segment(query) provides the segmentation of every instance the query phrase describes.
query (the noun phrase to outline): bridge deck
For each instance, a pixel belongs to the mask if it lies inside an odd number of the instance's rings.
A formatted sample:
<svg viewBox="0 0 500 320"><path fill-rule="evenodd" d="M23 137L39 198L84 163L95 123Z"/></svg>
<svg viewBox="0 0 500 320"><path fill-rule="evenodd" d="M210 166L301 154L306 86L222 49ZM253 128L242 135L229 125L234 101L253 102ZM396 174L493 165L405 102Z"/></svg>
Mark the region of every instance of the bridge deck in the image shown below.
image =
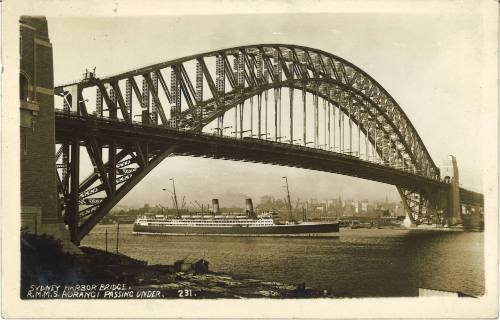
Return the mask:
<svg viewBox="0 0 500 320"><path fill-rule="evenodd" d="M309 169L346 175L404 187L421 188L449 188L449 184L413 173L391 167L386 164L382 164L366 161L350 155L302 146L265 140L249 138L240 139L203 133L187 131L181 131L164 127L126 122L107 118L85 117L56 111L56 140L58 144L75 136L83 141L89 136L97 136L104 145L113 138L119 146L126 147L132 145L137 141L147 142L151 148L162 150L176 144L176 154L203 157L262 163Z"/></svg>

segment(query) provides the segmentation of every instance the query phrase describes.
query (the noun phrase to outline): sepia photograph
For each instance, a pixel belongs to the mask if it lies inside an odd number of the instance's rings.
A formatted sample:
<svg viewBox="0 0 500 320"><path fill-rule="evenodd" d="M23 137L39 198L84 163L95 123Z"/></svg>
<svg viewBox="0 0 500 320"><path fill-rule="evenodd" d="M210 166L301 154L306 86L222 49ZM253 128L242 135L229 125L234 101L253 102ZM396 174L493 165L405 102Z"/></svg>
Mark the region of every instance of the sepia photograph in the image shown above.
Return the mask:
<svg viewBox="0 0 500 320"><path fill-rule="evenodd" d="M115 1L93 2L45 0L3 4L3 35L2 162L2 198L3 314L7 317L23 317L31 307L97 303L96 308L72 316L83 317L301 318L370 317L498 317L498 4L494 1L429 1L426 6L417 1L371 1L362 9L353 1L255 1L161 2ZM66 315L64 308L30 316L51 318ZM254 310L237 308L244 301L256 306ZM206 306L206 312L193 310L185 305Z"/></svg>

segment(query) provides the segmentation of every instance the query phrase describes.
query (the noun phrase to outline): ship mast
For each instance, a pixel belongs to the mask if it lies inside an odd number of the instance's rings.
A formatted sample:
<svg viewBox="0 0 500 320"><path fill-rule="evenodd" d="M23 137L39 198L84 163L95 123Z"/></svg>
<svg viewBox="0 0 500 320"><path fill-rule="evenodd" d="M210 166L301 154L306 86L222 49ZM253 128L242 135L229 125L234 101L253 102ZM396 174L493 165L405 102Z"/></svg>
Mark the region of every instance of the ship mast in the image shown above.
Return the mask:
<svg viewBox="0 0 500 320"><path fill-rule="evenodd" d="M284 178L286 183L288 205L289 217L290 222L292 219L292 212L290 196L288 182L288 181L286 176L282 178Z"/></svg>
<svg viewBox="0 0 500 320"><path fill-rule="evenodd" d="M176 194L175 183L173 178L168 179L171 180L173 185L174 197L174 203L176 208L177 216L180 216L178 204L177 198Z"/></svg>

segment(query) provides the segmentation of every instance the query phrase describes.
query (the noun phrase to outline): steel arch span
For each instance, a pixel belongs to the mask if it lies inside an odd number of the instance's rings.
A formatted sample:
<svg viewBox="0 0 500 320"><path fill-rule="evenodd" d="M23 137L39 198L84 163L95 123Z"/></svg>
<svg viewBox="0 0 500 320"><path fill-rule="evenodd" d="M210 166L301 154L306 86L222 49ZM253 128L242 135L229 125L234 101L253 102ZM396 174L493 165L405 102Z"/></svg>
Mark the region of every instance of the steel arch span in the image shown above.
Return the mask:
<svg viewBox="0 0 500 320"><path fill-rule="evenodd" d="M97 78L94 72L85 72L83 80L55 88L55 94L62 97L62 112L92 119L104 118L137 126L136 117L140 118L140 127L156 127L179 132L200 132L211 126L214 135L224 137L227 129L232 129L228 136L241 139L271 140L277 143L305 146L333 153L339 153L399 170L425 179L430 183L417 186L402 184L397 186L411 220L417 223L426 217L435 216L446 207L433 182L441 183L439 170L414 127L400 106L378 82L362 70L344 59L320 50L301 46L281 44L261 44L219 50L160 63L107 77ZM64 214L73 236L73 241L77 242L129 191L161 161L181 149L174 141L170 147L155 147L147 139L137 140L115 134L105 139L91 130L82 136L58 137L59 148L57 152L60 196ZM93 172L81 182L79 174L79 146L85 146L94 168ZM439 187L447 193L451 186ZM283 108L282 101L288 102L289 108ZM107 148L107 158L102 154Z"/></svg>

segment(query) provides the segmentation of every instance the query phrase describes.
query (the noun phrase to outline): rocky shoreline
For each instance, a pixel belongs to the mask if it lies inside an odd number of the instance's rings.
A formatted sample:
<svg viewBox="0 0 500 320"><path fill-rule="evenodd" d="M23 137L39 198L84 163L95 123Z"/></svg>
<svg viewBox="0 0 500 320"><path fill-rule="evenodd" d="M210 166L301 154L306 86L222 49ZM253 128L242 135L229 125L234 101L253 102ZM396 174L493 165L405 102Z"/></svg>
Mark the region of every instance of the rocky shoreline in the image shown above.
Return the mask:
<svg viewBox="0 0 500 320"><path fill-rule="evenodd" d="M240 279L230 275L218 273L198 274L176 273L173 281L166 281L156 284L139 285L134 287L135 291L153 290L157 290L158 297L165 298L302 298L325 297L333 297L333 295L306 287L301 285L296 286L274 282L270 282L253 279Z"/></svg>
<svg viewBox="0 0 500 320"><path fill-rule="evenodd" d="M144 299L181 298L195 299L212 298L299 298L336 297L332 292L310 288L303 284L285 284L277 282L265 281L209 271L201 273L191 271L178 273L172 265L148 265L146 261L137 260L121 254L116 254L88 247L80 247L81 254L64 253L60 242L48 237L23 234L21 239L22 255L21 299L44 299L53 298L76 299Z"/></svg>
<svg viewBox="0 0 500 320"><path fill-rule="evenodd" d="M326 291L316 290L309 288L304 284L293 285L248 278L217 272L198 273L192 272L176 272L173 265L149 265L126 256L108 253L92 248L80 248L87 254L94 255L105 255L114 259L119 259L116 264L101 266L101 270L114 275L115 281L127 283L133 292L145 292L143 298L257 298L288 298L333 297L333 294Z"/></svg>

